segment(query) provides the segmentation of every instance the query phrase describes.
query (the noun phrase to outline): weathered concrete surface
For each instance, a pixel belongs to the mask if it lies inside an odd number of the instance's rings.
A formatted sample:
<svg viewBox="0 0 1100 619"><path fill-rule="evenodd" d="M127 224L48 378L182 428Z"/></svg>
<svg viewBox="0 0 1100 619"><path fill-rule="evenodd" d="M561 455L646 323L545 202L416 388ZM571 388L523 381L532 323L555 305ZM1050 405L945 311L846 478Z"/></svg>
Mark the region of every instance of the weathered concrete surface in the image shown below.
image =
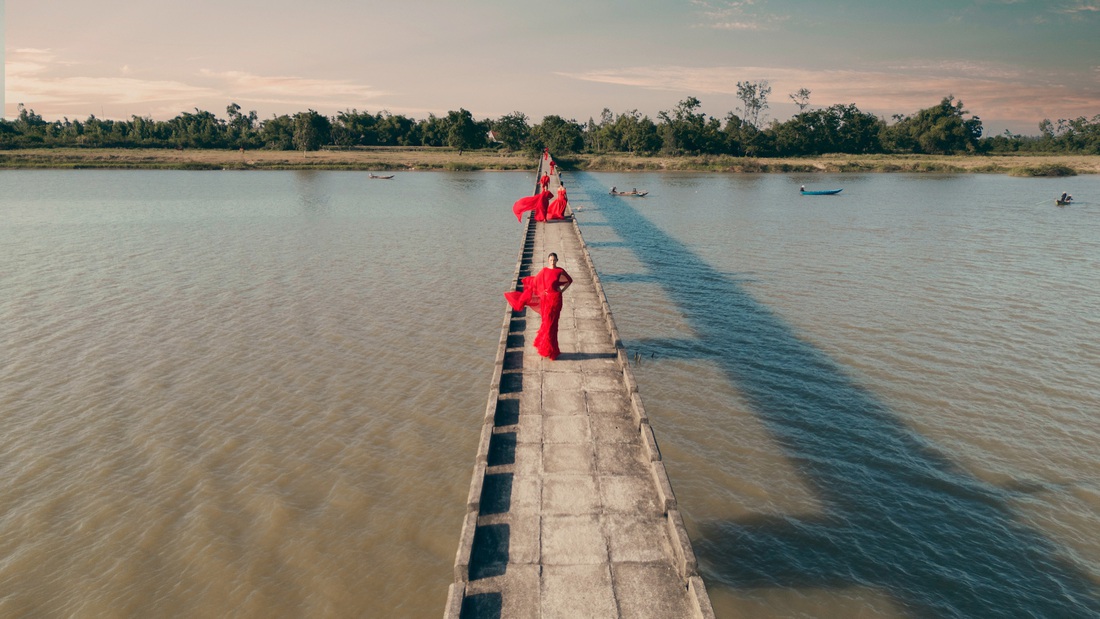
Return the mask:
<svg viewBox="0 0 1100 619"><path fill-rule="evenodd" d="M554 362L540 357L531 345L539 325L538 313L507 311L461 539L445 616L453 619L484 617L636 618L713 617L713 613L651 429L604 296L578 227L570 221L538 223L530 220L515 279L537 272L552 251L575 282L565 293L559 328L560 358Z"/></svg>

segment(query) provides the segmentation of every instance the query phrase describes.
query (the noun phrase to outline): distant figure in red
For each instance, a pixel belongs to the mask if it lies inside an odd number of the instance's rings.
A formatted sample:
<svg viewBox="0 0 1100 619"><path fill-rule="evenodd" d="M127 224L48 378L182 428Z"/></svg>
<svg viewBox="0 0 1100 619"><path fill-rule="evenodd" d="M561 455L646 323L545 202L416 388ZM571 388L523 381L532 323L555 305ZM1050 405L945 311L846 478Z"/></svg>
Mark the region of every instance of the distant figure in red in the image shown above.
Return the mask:
<svg viewBox="0 0 1100 619"><path fill-rule="evenodd" d="M562 306L562 293L572 284L572 279L565 270L556 266L558 257L555 253L549 253L546 266L538 274L523 278L523 290L504 293L505 297L514 310L519 311L528 306L537 310L541 318L540 326L533 344L539 354L552 360L557 359L560 353L557 336L559 319Z"/></svg>
<svg viewBox="0 0 1100 619"><path fill-rule="evenodd" d="M534 217L536 221L545 221L548 206L553 195L550 191L543 191L541 193L519 199L513 204L513 211L519 221L522 222L522 213L531 210L535 211Z"/></svg>
<svg viewBox="0 0 1100 619"><path fill-rule="evenodd" d="M568 204L565 186L560 185L555 199L548 204L546 218L547 221L554 220L560 220L564 219L565 210Z"/></svg>
<svg viewBox="0 0 1100 619"><path fill-rule="evenodd" d="M554 174L556 163L554 160L551 160L549 166L549 174L552 175Z"/></svg>
<svg viewBox="0 0 1100 619"><path fill-rule="evenodd" d="M548 147L545 147L544 150L544 158L545 160L549 160L550 158Z"/></svg>

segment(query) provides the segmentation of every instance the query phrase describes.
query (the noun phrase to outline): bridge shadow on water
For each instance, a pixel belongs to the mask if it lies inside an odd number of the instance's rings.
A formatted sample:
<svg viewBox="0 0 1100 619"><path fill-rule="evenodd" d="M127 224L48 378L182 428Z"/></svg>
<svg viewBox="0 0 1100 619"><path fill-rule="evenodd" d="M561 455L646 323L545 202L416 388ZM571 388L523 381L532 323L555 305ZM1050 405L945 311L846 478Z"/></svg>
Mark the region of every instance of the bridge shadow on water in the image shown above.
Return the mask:
<svg viewBox="0 0 1100 619"><path fill-rule="evenodd" d="M849 378L841 366L795 333L791 326L732 279L694 255L688 247L655 226L622 199L610 195L590 176L577 174L595 209L649 271L634 277L659 284L698 335L697 346L686 340L647 341L643 353L657 358L703 356L715 361L822 504L822 513L810 518L797 516L745 518L700 523L701 538L693 540L709 587L739 589L869 587L885 593L907 617L1100 617L1100 590L1086 573L1062 558L1057 546L1037 531L1022 524L1007 502L1010 493L973 478L906 425L875 396Z"/></svg>

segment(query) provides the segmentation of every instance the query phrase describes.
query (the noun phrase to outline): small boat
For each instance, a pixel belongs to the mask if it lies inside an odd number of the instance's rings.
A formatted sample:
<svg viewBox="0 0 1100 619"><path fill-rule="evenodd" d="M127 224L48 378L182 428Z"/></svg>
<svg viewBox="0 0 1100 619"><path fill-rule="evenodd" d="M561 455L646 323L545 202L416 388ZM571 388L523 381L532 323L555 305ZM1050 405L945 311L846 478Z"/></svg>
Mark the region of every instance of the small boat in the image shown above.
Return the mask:
<svg viewBox="0 0 1100 619"><path fill-rule="evenodd" d="M647 195L649 191L642 191L640 192L635 189L628 192L618 191L615 187L611 187L610 195L622 196L629 197L643 197Z"/></svg>
<svg viewBox="0 0 1100 619"><path fill-rule="evenodd" d="M372 173L369 173L369 178L372 179L382 179L384 180L393 179L395 175L376 175Z"/></svg>
<svg viewBox="0 0 1100 619"><path fill-rule="evenodd" d="M1066 200L1056 199L1055 202L1056 202L1056 206L1064 206L1068 205L1072 203L1072 200Z"/></svg>
<svg viewBox="0 0 1100 619"><path fill-rule="evenodd" d="M810 190L801 189L800 192L801 195L835 195L841 192L843 189L810 191Z"/></svg>

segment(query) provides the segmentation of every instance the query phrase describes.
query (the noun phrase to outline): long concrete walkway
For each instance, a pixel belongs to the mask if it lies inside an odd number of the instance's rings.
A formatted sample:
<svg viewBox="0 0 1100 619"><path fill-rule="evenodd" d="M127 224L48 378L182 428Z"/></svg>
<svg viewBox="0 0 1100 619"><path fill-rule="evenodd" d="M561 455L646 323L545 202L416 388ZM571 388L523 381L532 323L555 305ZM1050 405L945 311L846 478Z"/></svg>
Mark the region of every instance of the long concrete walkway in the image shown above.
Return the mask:
<svg viewBox="0 0 1100 619"><path fill-rule="evenodd" d="M575 280L564 296L559 328L560 357L554 362L540 357L531 345L540 324L536 311L506 311L488 403L445 615L449 619L489 618L644 618L714 617L653 433L599 280L573 216L564 221L536 222L529 218L513 284L542 268L549 251L558 253L561 265ZM559 179L555 174L550 190L556 190Z"/></svg>

